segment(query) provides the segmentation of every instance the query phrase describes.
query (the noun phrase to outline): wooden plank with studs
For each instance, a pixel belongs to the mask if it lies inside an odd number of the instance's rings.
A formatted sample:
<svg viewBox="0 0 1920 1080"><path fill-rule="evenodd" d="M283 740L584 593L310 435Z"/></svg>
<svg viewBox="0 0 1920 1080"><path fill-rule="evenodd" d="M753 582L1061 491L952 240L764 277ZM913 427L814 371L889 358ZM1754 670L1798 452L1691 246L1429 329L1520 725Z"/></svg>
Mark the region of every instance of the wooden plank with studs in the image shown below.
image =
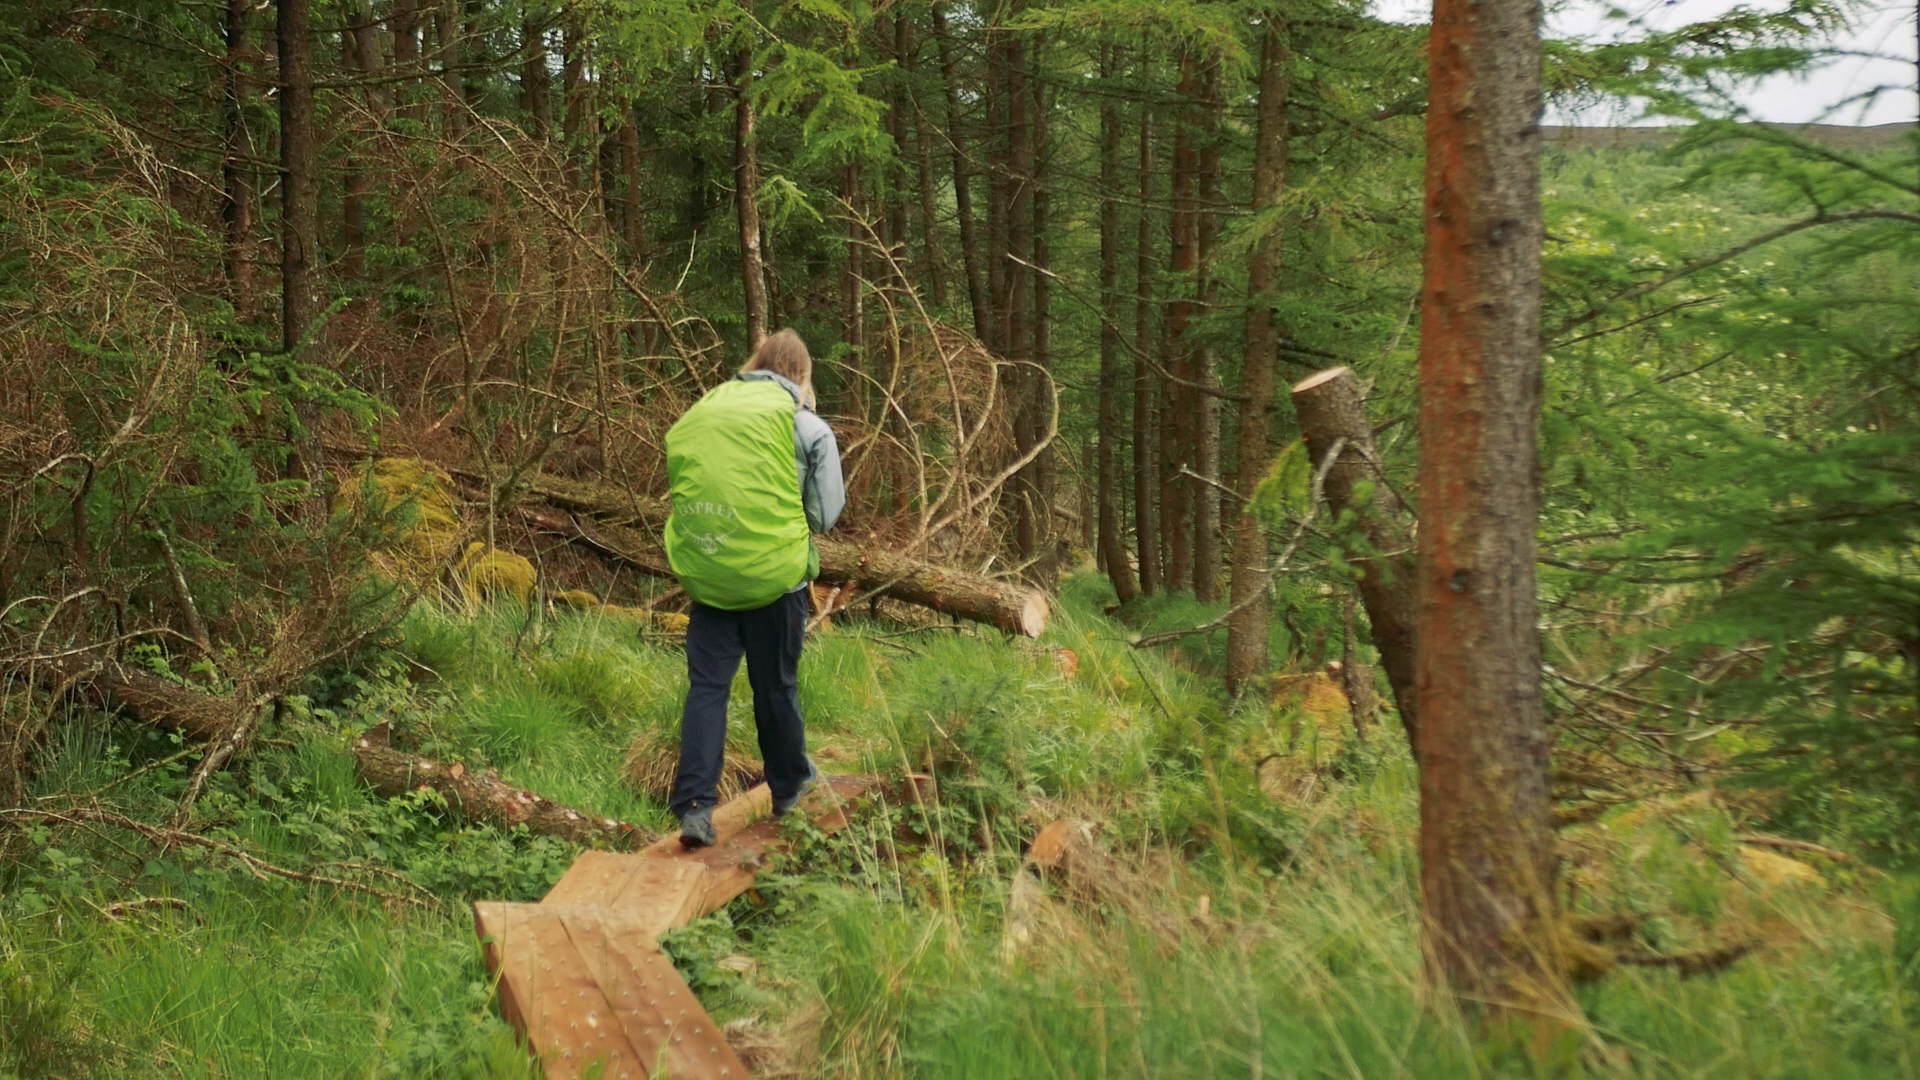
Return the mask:
<svg viewBox="0 0 1920 1080"><path fill-rule="evenodd" d="M708 888L706 867L698 863L600 851L585 851L541 902L546 907L595 911L651 939L671 928L683 926L702 913L701 905Z"/></svg>
<svg viewBox="0 0 1920 1080"><path fill-rule="evenodd" d="M512 1001L510 1021L516 1019L542 1064L547 1080L577 1080L598 1064L610 1080L626 1072L631 1080L646 1076L640 1055L634 1050L559 913L521 904L476 904L476 918L482 938L490 938L489 957L497 957L504 1014Z"/></svg>
<svg viewBox="0 0 1920 1080"><path fill-rule="evenodd" d="M575 911L563 916L629 1044L635 1048L649 1076L666 1074L677 1080L746 1080L748 1070L657 943L621 932L585 912Z"/></svg>
<svg viewBox="0 0 1920 1080"><path fill-rule="evenodd" d="M475 917L488 969L497 976L503 1017L525 1034L549 1080L576 1080L598 1061L607 1080L633 1080L670 1074L676 1080L746 1080L747 1069L659 947L658 935L720 908L750 887L755 875L785 843L783 824L771 819L771 797L763 784L714 811L717 845L688 850L672 835L634 855L586 851L539 904L475 902ZM873 777L826 776L798 807L823 832L845 829L853 803L879 789Z"/></svg>
<svg viewBox="0 0 1920 1080"><path fill-rule="evenodd" d="M642 851L643 856L702 865L707 869L707 889L698 914L712 913L750 888L755 875L784 844L782 824L770 816L771 804L768 798L766 813L758 818L734 816L725 830L720 829L721 811L714 813L718 843L709 847L689 849L680 844L677 835L664 838ZM823 776L820 784L801 801L798 811L807 815L818 829L830 834L846 828L852 803L878 790L878 780L863 776ZM741 803L766 790L763 784L734 802Z"/></svg>

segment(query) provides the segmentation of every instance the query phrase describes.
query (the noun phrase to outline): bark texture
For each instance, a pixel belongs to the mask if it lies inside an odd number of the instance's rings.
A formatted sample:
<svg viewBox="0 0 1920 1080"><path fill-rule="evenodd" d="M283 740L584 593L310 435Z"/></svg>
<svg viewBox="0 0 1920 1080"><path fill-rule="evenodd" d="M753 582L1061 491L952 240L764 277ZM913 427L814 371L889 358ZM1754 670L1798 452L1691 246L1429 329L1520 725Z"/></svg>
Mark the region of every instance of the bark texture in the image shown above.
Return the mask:
<svg viewBox="0 0 1920 1080"><path fill-rule="evenodd" d="M1100 107L1101 138L1100 279L1104 315L1100 343L1097 523L1098 554L1122 604L1132 599L1138 592L1122 527L1119 446L1120 442L1118 350L1121 297L1118 289L1120 246L1119 191L1121 134L1118 102L1106 97ZM1101 49L1102 78L1110 80L1116 76L1118 47L1109 45Z"/></svg>
<svg viewBox="0 0 1920 1080"><path fill-rule="evenodd" d="M1419 608L1415 586L1410 512L1389 483L1377 456L1358 378L1345 366L1319 372L1294 385L1292 397L1311 462L1316 471L1336 442L1342 447L1339 460L1327 471L1324 494L1334 513L1353 511L1356 526L1373 552L1349 557L1360 573L1358 588L1370 622L1373 637L1394 694L1398 713L1417 754L1419 747L1419 704L1415 692L1417 623Z"/></svg>
<svg viewBox="0 0 1920 1080"><path fill-rule="evenodd" d="M1136 547L1141 591L1151 596L1162 589L1161 531L1159 527L1158 495L1160 490L1159 420L1154 407L1157 395L1155 374L1144 356L1153 330L1152 210L1154 162L1151 107L1143 102L1140 113L1137 172L1139 210L1136 239L1135 339L1138 351L1133 366L1133 410L1132 414Z"/></svg>
<svg viewBox="0 0 1920 1080"><path fill-rule="evenodd" d="M760 242L761 228L757 200L759 182L754 108L752 102L753 62L752 50L742 47L734 56L735 88L734 170L736 208L748 349L756 348L768 330L768 305Z"/></svg>
<svg viewBox="0 0 1920 1080"><path fill-rule="evenodd" d="M1200 400L1195 391L1197 357L1187 331L1196 311L1200 212L1196 192L1199 168L1198 134L1203 121L1196 115L1201 88L1199 59L1189 47L1181 52L1174 139L1170 172L1171 215L1170 219L1169 288L1177 294L1167 305L1162 337L1177 380L1166 387L1167 409L1163 414L1162 469L1162 522L1167 555L1167 588L1177 591L1195 587L1195 513L1199 502L1189 475L1197 462Z"/></svg>
<svg viewBox="0 0 1920 1080"><path fill-rule="evenodd" d="M364 97L369 118L377 125L384 126L386 112L384 86L379 80L382 57L375 15L369 0L362 0L346 10L353 21L342 35L343 66L354 71L368 83ZM373 189L373 177L359 157L351 152L347 155L347 171L344 184L342 210L342 271L353 279L362 275L371 217L369 205Z"/></svg>
<svg viewBox="0 0 1920 1080"><path fill-rule="evenodd" d="M318 198L313 73L308 37L309 17L307 0L278 0L276 30L280 67L279 105L281 126L282 176L282 309L283 351L293 354L320 310L319 277Z"/></svg>
<svg viewBox="0 0 1920 1080"><path fill-rule="evenodd" d="M587 844L603 844L623 849L640 848L656 839L656 834L638 826L567 807L501 780L491 771L475 774L459 763L443 763L400 752L387 745L380 728L354 741L351 747L357 772L381 796L394 797L412 790L431 789L444 797L452 810L465 818L507 829L523 825L533 832Z"/></svg>
<svg viewBox="0 0 1920 1080"><path fill-rule="evenodd" d="M1247 258L1249 302L1246 317L1242 389L1248 398L1240 416L1237 476L1233 487L1242 500L1250 500L1267 468L1270 453L1268 411L1273 395L1281 332L1273 293L1279 280L1283 235L1277 220L1255 242ZM1230 592L1231 609L1237 610L1228 623L1227 684L1232 694L1268 668L1269 605L1265 599L1267 543L1257 520L1242 507L1233 514ZM1252 208L1255 215L1278 208L1284 187L1287 158L1287 41L1285 24L1270 12L1261 47Z"/></svg>
<svg viewBox="0 0 1920 1080"><path fill-rule="evenodd" d="M1559 1010L1567 1005L1554 912L1547 739L1541 699L1535 582L1536 434L1540 382L1539 261L1541 238L1538 167L1541 66L1538 5L1532 0L1436 0L1430 43L1420 367L1421 492L1417 579L1420 624L1415 688L1421 785L1422 884L1431 972L1464 1000L1527 1010Z"/></svg>
<svg viewBox="0 0 1920 1080"><path fill-rule="evenodd" d="M224 36L226 52L223 76L225 147L222 169L222 217L225 235L225 269L230 299L239 322L246 323L254 314L253 258L252 241L255 199L252 167L253 143L247 122L247 87L243 67L246 57L250 4L245 0L228 0Z"/></svg>
<svg viewBox="0 0 1920 1080"><path fill-rule="evenodd" d="M976 337L984 342L989 340L988 326L989 304L982 282L977 232L971 197L971 168L960 122L960 84L951 37L947 30L943 5L935 3L931 12L932 25L938 42L945 100L947 137L952 149L952 163L956 224L959 235L966 284Z"/></svg>
<svg viewBox="0 0 1920 1080"><path fill-rule="evenodd" d="M1214 258L1221 229L1222 175L1221 124L1225 106L1221 93L1221 63L1217 56L1208 55L1201 69L1200 102L1195 112L1202 125L1197 139L1197 197L1194 228L1198 305L1195 316L1219 309L1220 281ZM1193 587L1196 598L1206 602L1218 599L1222 556L1222 419L1220 398L1205 390L1191 393L1192 406L1197 410L1192 466L1200 479L1188 478L1193 497ZM1194 381L1207 390L1219 389L1219 361L1211 344L1196 340L1182 351L1191 357Z"/></svg>

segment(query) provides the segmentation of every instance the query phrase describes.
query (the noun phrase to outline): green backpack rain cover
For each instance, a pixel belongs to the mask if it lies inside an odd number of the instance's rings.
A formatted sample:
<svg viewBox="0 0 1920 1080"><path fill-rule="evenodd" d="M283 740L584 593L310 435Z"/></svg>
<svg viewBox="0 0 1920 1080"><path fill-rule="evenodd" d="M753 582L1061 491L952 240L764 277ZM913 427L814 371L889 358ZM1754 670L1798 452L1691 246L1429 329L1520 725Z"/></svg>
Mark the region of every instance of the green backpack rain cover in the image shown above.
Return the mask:
<svg viewBox="0 0 1920 1080"><path fill-rule="evenodd" d="M669 564L691 600L725 610L749 610L769 605L818 570L800 493L795 444L795 401L788 391L772 380L732 380L710 391L674 424L666 436L667 465L671 487L671 514L664 534Z"/></svg>

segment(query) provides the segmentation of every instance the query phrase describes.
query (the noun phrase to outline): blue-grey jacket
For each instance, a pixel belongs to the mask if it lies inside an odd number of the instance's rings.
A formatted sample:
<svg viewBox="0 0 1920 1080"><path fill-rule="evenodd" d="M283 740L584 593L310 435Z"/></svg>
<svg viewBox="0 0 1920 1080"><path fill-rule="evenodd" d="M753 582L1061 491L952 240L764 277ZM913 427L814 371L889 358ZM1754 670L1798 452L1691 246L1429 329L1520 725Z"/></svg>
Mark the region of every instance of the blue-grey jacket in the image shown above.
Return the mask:
<svg viewBox="0 0 1920 1080"><path fill-rule="evenodd" d="M805 515L812 533L825 533L833 527L845 506L846 495L837 441L829 425L808 407L800 388L787 378L770 371L741 372L737 377L743 380L773 381L788 391L796 401L795 428L796 460Z"/></svg>

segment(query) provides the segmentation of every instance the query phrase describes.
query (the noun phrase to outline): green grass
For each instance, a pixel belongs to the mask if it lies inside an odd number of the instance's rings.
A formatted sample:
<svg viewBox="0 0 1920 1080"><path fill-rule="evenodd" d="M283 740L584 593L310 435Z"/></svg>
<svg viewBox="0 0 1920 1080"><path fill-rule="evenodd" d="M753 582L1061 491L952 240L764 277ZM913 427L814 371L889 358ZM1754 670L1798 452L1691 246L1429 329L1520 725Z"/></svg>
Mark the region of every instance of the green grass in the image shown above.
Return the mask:
<svg viewBox="0 0 1920 1080"><path fill-rule="evenodd" d="M465 917L394 917L380 908L317 892L230 890L203 898L182 912L160 911L82 923L50 914L0 925L0 942L33 956L59 983L46 986L46 997L85 1025L41 1049L44 1076L66 1076L74 1065L94 1064L100 1075L169 1077L330 1076L532 1077L536 1075L491 1007L489 986ZM3 1046L19 1036L0 1032L0 1064L8 1061Z"/></svg>
<svg viewBox="0 0 1920 1080"><path fill-rule="evenodd" d="M800 677L814 748L851 769L937 771L939 802L865 820L832 841L800 830L798 853L767 873L754 893L674 937L669 949L718 1019L755 1019L789 1045L801 1076L1349 1076L1910 1076L1920 891L1833 866L1827 886L1761 890L1736 870L1735 819L1716 804L1674 798L1616 811L1582 835L1595 853L1572 865L1583 913L1640 912L1642 945L1677 952L1756 934L1762 949L1718 974L1686 979L1667 969L1621 968L1581 990L1571 1042L1545 1052L1483 1041L1424 994L1417 938L1416 775L1390 738L1346 756L1309 802L1275 802L1259 792L1246 751L1289 720L1257 697L1229 704L1206 679L1207 653L1131 650L1132 629L1104 617L1105 583L1074 577L1043 641L1029 644L973 627L905 633L848 619L808 642ZM532 622L512 606L470 615L423 607L407 617L399 658L303 708L241 769L221 774L198 805L196 827L281 865L333 875L372 865L406 877L362 880L445 904L441 915L322 886L253 878L226 862L96 829L16 830L0 864L0 1076L528 1076L529 1067L495 1010L464 911L474 898L538 899L579 852L572 844L462 825L429 795L376 799L355 779L345 737L381 719L421 752L488 768L557 800L662 829L665 810L619 780L618 763L635 733L673 731L683 691L683 656L643 641L621 621L570 612ZM194 761L165 736L121 722L81 717L52 727L33 793L50 806L83 791L145 821L167 819ZM1092 905L1029 883L1018 857L1037 827L1062 814L1100 823L1119 891ZM730 717L736 742L751 747L751 709L743 678ZM1178 599L1155 608L1157 625L1201 621L1207 614ZM141 896L180 900L111 919L107 905ZM1891 896L1898 935L1867 891Z"/></svg>

